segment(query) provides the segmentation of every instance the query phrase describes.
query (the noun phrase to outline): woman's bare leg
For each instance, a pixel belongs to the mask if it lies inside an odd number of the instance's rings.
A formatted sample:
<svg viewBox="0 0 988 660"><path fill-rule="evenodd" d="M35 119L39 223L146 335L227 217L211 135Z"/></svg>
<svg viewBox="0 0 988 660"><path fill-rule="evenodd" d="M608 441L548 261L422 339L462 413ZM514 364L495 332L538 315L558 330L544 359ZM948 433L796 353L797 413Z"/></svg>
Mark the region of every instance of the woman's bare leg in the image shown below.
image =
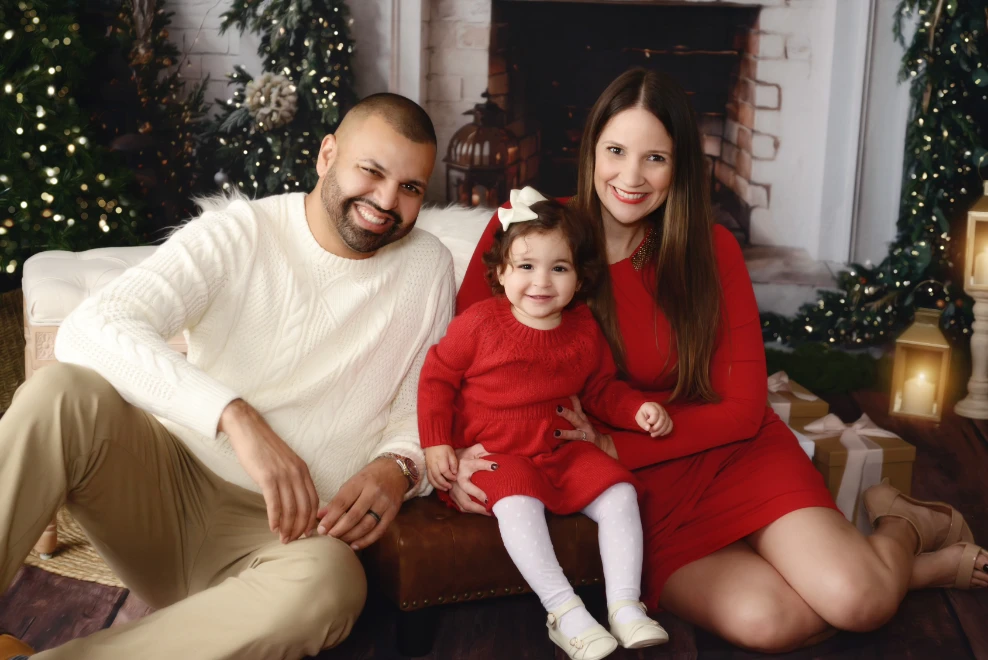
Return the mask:
<svg viewBox="0 0 988 660"><path fill-rule="evenodd" d="M888 621L895 613L908 590L953 582L960 556L960 546L952 546L916 560L918 538L912 526L902 519L884 518L875 533L866 538L836 510L821 508L808 508L791 512L750 536L748 540L754 550L773 566L811 608L830 624L840 629L860 632L874 630ZM988 583L988 576L980 569L975 571L974 581ZM977 565L983 567L988 556L982 555ZM944 515L930 510L930 515Z"/></svg>
<svg viewBox="0 0 988 660"><path fill-rule="evenodd" d="M832 628L800 597L771 564L754 552L743 540L678 569L667 581L660 601L663 608L742 647L763 652L785 652L820 641L834 632Z"/></svg>

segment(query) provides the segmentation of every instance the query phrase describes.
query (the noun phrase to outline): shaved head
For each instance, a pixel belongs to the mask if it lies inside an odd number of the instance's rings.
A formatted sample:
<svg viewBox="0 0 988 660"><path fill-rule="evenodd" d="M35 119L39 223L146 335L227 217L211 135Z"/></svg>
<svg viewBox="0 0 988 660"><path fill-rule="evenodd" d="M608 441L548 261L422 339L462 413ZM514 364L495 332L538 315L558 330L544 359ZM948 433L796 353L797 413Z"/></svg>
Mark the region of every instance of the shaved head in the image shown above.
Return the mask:
<svg viewBox="0 0 988 660"><path fill-rule="evenodd" d="M334 134L324 136L316 162L319 183L306 200L306 218L313 235L323 248L339 256L356 259L371 257L375 252L407 235L414 227L435 162L437 149L435 132L431 120L421 107L407 98L395 94L381 93L364 99L347 113Z"/></svg>
<svg viewBox="0 0 988 660"><path fill-rule="evenodd" d="M372 116L379 117L400 135L415 143L437 145L437 139L432 121L422 107L404 96L390 93L379 93L368 96L355 105L344 117L336 132L339 139L345 139L346 135Z"/></svg>

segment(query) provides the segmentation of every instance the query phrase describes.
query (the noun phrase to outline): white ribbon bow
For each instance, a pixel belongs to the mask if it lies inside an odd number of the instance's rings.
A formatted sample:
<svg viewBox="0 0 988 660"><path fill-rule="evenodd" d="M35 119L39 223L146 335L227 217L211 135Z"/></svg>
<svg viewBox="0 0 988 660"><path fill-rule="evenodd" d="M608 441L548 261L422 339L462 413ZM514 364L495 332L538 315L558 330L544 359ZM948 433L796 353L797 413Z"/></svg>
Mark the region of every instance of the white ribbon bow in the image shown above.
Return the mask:
<svg viewBox="0 0 988 660"><path fill-rule="evenodd" d="M865 509L862 495L864 491L880 482L883 462L883 448L873 441L872 437L897 438L897 434L880 428L865 414L852 424L845 424L835 414L829 414L804 426L804 433L812 440L822 439L840 433L840 442L848 451L844 472L836 499L837 506L849 521L854 522L863 534L868 535L873 531Z"/></svg>
<svg viewBox="0 0 988 660"><path fill-rule="evenodd" d="M787 392L791 393L798 398L809 401L819 400L819 397L809 392L793 391L789 377L785 371L779 371L768 377L768 389L769 393Z"/></svg>
<svg viewBox="0 0 988 660"><path fill-rule="evenodd" d="M768 377L768 403L776 412L784 422L789 423L791 414L791 402L787 398L779 393L786 392L793 394L797 398L807 401L814 401L820 398L810 392L798 391L794 391L789 378L785 371L779 371Z"/></svg>
<svg viewBox="0 0 988 660"><path fill-rule="evenodd" d="M548 200L532 187L528 186L520 190L514 189L510 191L509 199L511 208L498 208L498 217L505 232L511 224L537 219L537 214L529 207L538 202Z"/></svg>
<svg viewBox="0 0 988 660"><path fill-rule="evenodd" d="M787 425L792 414L792 403L779 392L788 392L797 398L806 401L815 401L821 397L809 392L801 392L793 390L792 385L789 381L789 374L783 371L777 371L768 378L768 404Z"/></svg>

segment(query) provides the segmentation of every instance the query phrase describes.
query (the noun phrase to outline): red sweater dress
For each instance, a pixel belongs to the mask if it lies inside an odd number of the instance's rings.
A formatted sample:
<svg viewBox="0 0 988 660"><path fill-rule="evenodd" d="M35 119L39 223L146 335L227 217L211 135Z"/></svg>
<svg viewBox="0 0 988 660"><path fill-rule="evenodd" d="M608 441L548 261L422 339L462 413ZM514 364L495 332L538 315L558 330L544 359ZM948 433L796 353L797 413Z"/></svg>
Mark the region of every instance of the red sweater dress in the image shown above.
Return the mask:
<svg viewBox="0 0 988 660"><path fill-rule="evenodd" d="M654 439L642 432L601 428L612 435L622 464L635 472L640 494L645 543L643 590L646 604L655 609L667 578L678 569L751 534L792 511L808 507L836 507L822 479L791 432L767 404L767 374L759 315L749 275L738 242L725 228L714 227L715 250L722 291L722 315L716 347L711 363L711 382L721 400L714 403L676 401L665 406L675 426L670 435ZM648 399L664 404L675 385L676 348L667 319L655 305L647 286L655 271L635 271L629 258L609 266L631 385L652 393ZM479 243L457 296L457 312L491 295L483 276L482 254L490 248L498 222L496 213Z"/></svg>
<svg viewBox="0 0 988 660"><path fill-rule="evenodd" d="M445 444L460 448L482 443L499 469L475 474L472 481L488 495L488 509L504 496L525 495L539 499L551 511L564 514L580 511L612 485L635 480L629 471L590 442L557 440L552 433L558 428L571 428L556 413L557 406L572 406L569 396L578 395L582 404L598 418L616 428L636 429L635 413L648 399L618 379L608 344L585 303L563 311L561 322L555 329L537 330L520 323L512 314L509 301L502 296L481 301L451 321L444 338L429 350L419 379L418 416L421 443L424 448Z"/></svg>

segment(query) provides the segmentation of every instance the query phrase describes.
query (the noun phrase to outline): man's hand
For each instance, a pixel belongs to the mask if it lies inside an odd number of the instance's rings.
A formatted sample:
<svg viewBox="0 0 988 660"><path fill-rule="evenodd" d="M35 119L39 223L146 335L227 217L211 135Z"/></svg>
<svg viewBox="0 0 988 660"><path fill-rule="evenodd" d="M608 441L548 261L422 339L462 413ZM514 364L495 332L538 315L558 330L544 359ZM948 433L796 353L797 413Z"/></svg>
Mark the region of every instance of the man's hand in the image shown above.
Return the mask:
<svg viewBox="0 0 988 660"><path fill-rule="evenodd" d="M232 448L250 478L260 486L266 504L270 530L280 534L282 544L296 539L314 527L319 503L317 492L306 464L271 428L258 411L240 398L229 404L221 415L218 430L227 434Z"/></svg>
<svg viewBox="0 0 988 660"><path fill-rule="evenodd" d="M439 445L432 447L428 447L424 449L426 461L428 481L436 490L448 491L451 487L451 482L455 482L456 478L458 461L456 453L450 445Z"/></svg>
<svg viewBox="0 0 988 660"><path fill-rule="evenodd" d="M407 488L408 482L396 462L389 458L380 458L373 461L346 482L328 504L318 512L320 519L317 533L338 538L347 543L355 550L364 548L379 540L399 511Z"/></svg>

